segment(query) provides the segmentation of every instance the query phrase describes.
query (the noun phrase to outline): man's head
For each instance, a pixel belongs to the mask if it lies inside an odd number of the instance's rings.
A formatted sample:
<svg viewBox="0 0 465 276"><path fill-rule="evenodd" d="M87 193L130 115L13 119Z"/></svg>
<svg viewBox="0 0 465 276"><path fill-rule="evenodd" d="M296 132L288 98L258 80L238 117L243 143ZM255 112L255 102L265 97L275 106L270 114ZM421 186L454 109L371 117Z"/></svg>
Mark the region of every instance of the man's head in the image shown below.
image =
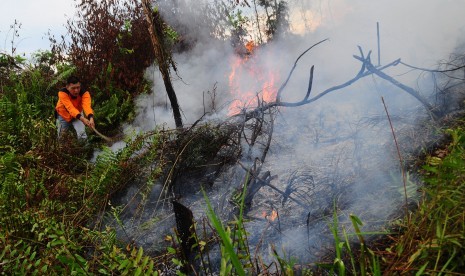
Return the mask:
<svg viewBox="0 0 465 276"><path fill-rule="evenodd" d="M77 97L79 94L81 87L80 79L78 77L74 76L70 76L67 80L66 89L67 87L67 89L73 97Z"/></svg>

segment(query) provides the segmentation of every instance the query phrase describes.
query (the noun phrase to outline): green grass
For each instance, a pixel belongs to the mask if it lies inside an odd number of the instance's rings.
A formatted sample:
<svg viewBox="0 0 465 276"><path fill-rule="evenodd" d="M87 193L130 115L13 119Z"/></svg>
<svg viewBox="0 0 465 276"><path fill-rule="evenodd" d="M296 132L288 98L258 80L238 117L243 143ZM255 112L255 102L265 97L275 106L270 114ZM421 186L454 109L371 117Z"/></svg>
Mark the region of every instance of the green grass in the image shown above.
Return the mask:
<svg viewBox="0 0 465 276"><path fill-rule="evenodd" d="M387 249L390 253L385 260L385 271L392 272L411 273L438 275L448 275L456 273L455 275L465 275L465 220L465 131L460 127L447 130L447 134L451 136L452 142L442 150L447 152L446 157L428 156L421 172L425 183L421 189L423 196L417 210L410 214L410 222L406 218L400 226L401 230L399 235L394 237L394 243Z"/></svg>

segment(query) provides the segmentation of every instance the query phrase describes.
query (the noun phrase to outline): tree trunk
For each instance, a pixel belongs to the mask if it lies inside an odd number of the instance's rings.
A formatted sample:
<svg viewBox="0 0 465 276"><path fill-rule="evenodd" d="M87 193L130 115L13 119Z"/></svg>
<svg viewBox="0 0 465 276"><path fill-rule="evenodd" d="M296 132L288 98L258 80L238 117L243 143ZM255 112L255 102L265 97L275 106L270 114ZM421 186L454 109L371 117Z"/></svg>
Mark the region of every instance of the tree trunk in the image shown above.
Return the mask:
<svg viewBox="0 0 465 276"><path fill-rule="evenodd" d="M170 101L176 126L178 129L183 127L182 119L178 102L177 97L171 82L170 71L170 64L171 60L170 55L166 50L163 45L163 40L164 36L163 29L163 22L158 11L153 11L151 5L150 0L142 0L145 15L149 26L148 27L155 54L158 64L159 69L162 76L168 97Z"/></svg>

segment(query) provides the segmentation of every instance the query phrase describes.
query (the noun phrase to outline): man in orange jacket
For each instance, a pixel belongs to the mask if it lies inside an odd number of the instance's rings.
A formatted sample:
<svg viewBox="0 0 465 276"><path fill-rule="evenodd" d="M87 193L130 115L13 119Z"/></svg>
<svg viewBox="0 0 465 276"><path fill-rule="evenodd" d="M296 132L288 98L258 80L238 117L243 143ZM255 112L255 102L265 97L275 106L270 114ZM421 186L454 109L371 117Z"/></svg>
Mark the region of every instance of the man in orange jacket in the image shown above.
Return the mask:
<svg viewBox="0 0 465 276"><path fill-rule="evenodd" d="M58 101L55 108L57 117L58 136L61 137L65 131L74 130L73 121L80 120L85 125L93 129L95 126L93 112L91 105L91 98L90 93L82 88L79 78L72 76L67 79L66 87L61 89L58 93ZM82 112L84 110L85 116L83 116Z"/></svg>

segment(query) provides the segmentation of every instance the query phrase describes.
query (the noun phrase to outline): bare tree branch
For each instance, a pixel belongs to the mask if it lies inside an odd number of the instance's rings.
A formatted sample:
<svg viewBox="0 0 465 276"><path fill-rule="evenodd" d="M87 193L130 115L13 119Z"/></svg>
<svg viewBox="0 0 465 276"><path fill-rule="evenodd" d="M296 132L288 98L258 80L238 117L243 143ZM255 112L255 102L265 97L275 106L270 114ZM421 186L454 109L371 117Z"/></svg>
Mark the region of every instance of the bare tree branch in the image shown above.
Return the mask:
<svg viewBox="0 0 465 276"><path fill-rule="evenodd" d="M380 77L390 82L396 86L402 89L414 97L423 104L430 114L436 119L437 115L435 111L433 106L427 102L427 101L424 97L419 94L419 92L410 87L406 85L401 83L383 72L382 71L375 68L371 62L369 57L365 58L367 59L362 59L358 57L354 57L357 59L361 61L366 65L367 69L368 70Z"/></svg>
<svg viewBox="0 0 465 276"><path fill-rule="evenodd" d="M334 86L325 90L314 97L308 100L311 91L313 79L313 65L310 73L309 86L306 95L303 100L296 102L284 102L280 100L280 92L282 92L291 76L298 60L309 50L325 40L323 40L308 49L298 57L288 77L281 87L276 98L276 101L260 105L259 107L251 110L245 110L241 113L233 116L233 118L237 116L243 116L244 120L247 121L251 119L260 117L262 113L271 108L276 107L296 107L312 103L313 102L334 91L339 90L348 86L360 79L370 75L375 74L389 81L414 97L422 103L435 119L438 115L431 104L415 90L399 82L381 71L385 69L402 63L401 59L397 59L386 65L376 68L370 61L371 50L368 54L366 59L360 46L358 48L360 52L360 56L352 56L356 59L362 62L362 65L355 77L339 85Z"/></svg>
<svg viewBox="0 0 465 276"><path fill-rule="evenodd" d="M443 73L450 72L465 68L465 65L457 67L451 69L441 70L437 70L422 68L407 64L408 63L401 62L399 63L407 67L414 69L428 72L439 73Z"/></svg>
<svg viewBox="0 0 465 276"><path fill-rule="evenodd" d="M285 81L278 90L277 95L277 100L275 101L279 102L281 97L281 94L284 88L286 87L289 80L293 72L297 65L297 63L301 57L307 53L310 50L316 46L324 42L330 40L328 39L324 39L314 44L302 53L296 60L286 80Z"/></svg>
<svg viewBox="0 0 465 276"><path fill-rule="evenodd" d="M287 197L290 200L294 202L300 206L308 209L308 205L305 204L299 200L282 191L270 183L271 180L275 178L275 176L270 176L270 172L266 172L264 176L266 177L264 178L260 177L250 169L247 168L240 162L237 163L246 171L250 174L250 176L259 181L260 185L260 188L264 186L267 186L271 188L280 194ZM253 196L257 191L258 193L258 188L254 193L249 195L253 198Z"/></svg>

